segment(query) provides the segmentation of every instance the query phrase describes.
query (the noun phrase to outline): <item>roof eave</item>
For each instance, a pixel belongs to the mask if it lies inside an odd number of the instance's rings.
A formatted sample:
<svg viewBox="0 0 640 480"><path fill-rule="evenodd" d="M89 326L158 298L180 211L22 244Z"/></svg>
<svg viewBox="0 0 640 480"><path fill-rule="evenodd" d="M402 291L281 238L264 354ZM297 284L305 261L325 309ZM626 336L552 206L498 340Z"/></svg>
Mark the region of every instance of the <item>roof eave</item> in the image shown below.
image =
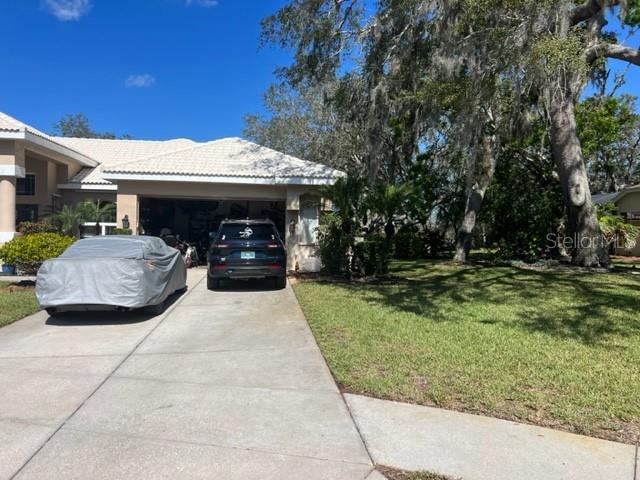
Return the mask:
<svg viewBox="0 0 640 480"><path fill-rule="evenodd" d="M77 183L66 183L64 184L58 184L57 187L58 189L67 190L72 190L95 191L106 191L110 192L113 191L117 191L117 185L111 184L99 184Z"/></svg>
<svg viewBox="0 0 640 480"><path fill-rule="evenodd" d="M202 175L168 174L135 173L133 172L113 172L103 171L102 175L104 179L111 181L125 180L126 181L155 181L178 182L207 183L243 184L256 185L332 185L337 179L337 177L314 177L292 176L283 177L275 176L268 177L246 176Z"/></svg>
<svg viewBox="0 0 640 480"><path fill-rule="evenodd" d="M80 153L62 145L54 141L32 133L27 131L0 130L0 139L19 140L23 140L25 141L65 156L77 162L83 166L94 167L100 164L97 161Z"/></svg>

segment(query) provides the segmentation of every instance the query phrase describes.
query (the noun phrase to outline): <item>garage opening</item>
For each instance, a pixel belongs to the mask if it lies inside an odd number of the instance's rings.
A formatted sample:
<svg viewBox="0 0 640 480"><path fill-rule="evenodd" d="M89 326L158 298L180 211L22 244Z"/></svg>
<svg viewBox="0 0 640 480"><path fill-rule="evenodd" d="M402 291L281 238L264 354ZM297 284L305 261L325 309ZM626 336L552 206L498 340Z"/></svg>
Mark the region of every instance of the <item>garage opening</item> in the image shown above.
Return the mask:
<svg viewBox="0 0 640 480"><path fill-rule="evenodd" d="M283 240L285 233L285 201L239 200L201 200L143 197L140 200L140 224L147 235L160 236L161 232L169 230L173 235L178 235L183 240L196 245L201 259L203 259L209 244L211 235L216 232L221 221L225 219L269 219L274 222Z"/></svg>

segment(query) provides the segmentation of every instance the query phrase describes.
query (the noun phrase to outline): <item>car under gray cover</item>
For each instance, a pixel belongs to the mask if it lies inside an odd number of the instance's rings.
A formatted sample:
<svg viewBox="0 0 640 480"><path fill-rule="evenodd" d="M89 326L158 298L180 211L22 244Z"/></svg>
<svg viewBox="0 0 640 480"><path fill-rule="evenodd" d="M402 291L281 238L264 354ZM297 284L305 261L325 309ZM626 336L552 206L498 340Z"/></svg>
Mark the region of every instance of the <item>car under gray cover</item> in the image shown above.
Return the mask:
<svg viewBox="0 0 640 480"><path fill-rule="evenodd" d="M104 236L84 239L75 242L59 257L45 261L38 271L36 285L36 294L40 305L48 310L59 310L76 307L107 307L132 309L150 306L161 306L170 294L186 288L186 268L179 251L168 246L160 238L143 236Z"/></svg>

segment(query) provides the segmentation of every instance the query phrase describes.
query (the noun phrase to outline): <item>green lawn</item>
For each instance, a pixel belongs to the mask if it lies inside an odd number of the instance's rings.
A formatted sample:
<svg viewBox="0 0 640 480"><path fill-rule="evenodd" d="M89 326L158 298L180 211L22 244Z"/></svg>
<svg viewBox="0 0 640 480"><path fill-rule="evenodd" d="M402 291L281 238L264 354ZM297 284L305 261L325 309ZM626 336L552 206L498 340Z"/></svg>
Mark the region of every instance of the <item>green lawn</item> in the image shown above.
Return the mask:
<svg viewBox="0 0 640 480"><path fill-rule="evenodd" d="M10 282L0 281L0 327L7 325L19 319L36 312L40 309L35 297L34 288L17 287L14 292L9 290Z"/></svg>
<svg viewBox="0 0 640 480"><path fill-rule="evenodd" d="M428 262L398 262L393 265L393 272L408 279L393 285L374 285L309 282L297 283L294 288L317 340L337 381L344 390L372 396L479 413L553 427L631 443L637 442L640 429L640 276L628 274L565 273L527 270L510 267L455 266Z"/></svg>

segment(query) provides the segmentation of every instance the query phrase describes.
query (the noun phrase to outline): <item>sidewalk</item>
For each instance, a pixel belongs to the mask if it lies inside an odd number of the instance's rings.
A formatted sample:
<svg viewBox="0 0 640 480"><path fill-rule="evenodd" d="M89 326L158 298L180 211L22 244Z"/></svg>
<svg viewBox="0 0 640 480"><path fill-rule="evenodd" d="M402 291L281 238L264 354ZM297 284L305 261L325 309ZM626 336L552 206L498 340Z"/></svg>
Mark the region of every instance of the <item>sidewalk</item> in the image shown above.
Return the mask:
<svg viewBox="0 0 640 480"><path fill-rule="evenodd" d="M346 400L375 463L412 471L428 471L466 480L518 480L522 479L563 480L640 480L640 474L635 471L638 452L635 446L617 443L514 422L434 408L375 399L346 393Z"/></svg>

